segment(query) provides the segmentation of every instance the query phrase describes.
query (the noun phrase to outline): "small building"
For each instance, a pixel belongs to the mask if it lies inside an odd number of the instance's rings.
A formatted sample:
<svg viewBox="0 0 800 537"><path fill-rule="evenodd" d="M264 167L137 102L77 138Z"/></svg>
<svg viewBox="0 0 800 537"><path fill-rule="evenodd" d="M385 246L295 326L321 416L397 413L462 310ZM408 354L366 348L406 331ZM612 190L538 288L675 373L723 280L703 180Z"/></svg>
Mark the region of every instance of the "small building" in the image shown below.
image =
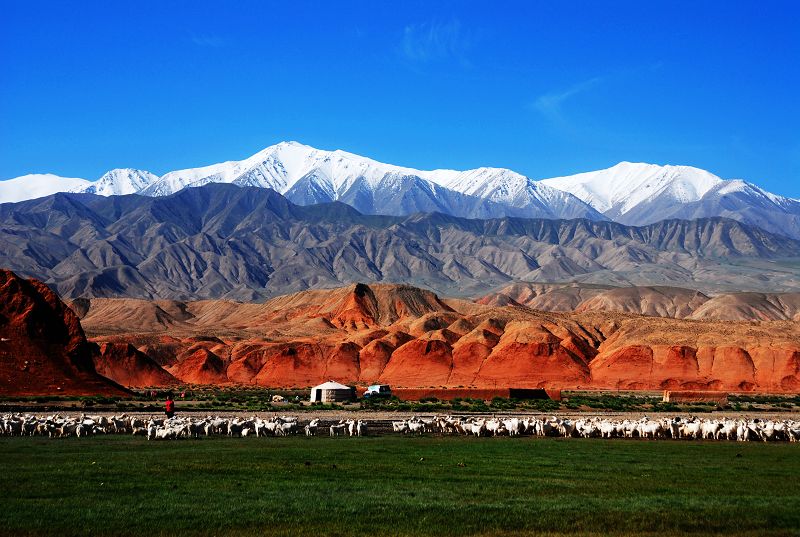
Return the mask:
<svg viewBox="0 0 800 537"><path fill-rule="evenodd" d="M312 388L310 402L317 402L328 403L339 402L349 402L355 399L355 388L338 383L334 381L329 381Z"/></svg>

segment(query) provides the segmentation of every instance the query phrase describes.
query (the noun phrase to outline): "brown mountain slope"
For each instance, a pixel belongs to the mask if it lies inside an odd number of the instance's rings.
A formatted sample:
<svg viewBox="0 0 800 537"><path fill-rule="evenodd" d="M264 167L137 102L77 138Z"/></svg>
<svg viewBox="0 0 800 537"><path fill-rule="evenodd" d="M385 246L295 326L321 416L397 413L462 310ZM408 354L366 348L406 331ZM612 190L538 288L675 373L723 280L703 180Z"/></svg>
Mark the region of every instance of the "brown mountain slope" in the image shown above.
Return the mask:
<svg viewBox="0 0 800 537"><path fill-rule="evenodd" d="M477 299L479 303L493 305L514 305L505 303L509 300L536 310L563 312L573 311L584 301L614 287L600 285L569 283L571 284L547 283L515 282L493 293Z"/></svg>
<svg viewBox="0 0 800 537"><path fill-rule="evenodd" d="M755 293L735 293L712 298L694 310L690 317L694 319L713 319L741 321L746 320L789 320L796 319L800 313L800 293L783 293L779 294Z"/></svg>
<svg viewBox="0 0 800 537"><path fill-rule="evenodd" d="M154 359L127 343L109 343L100 344L100 352L94 358L95 367L98 373L124 386L133 387L140 387L161 386L173 384L180 382L160 366Z"/></svg>
<svg viewBox="0 0 800 537"><path fill-rule="evenodd" d="M136 299L77 299L67 303L83 321L89 315L88 322L93 322L97 330L103 330L104 325L109 330L114 330L114 327L123 324L133 331L156 331L183 327L193 316L185 310L185 304L177 301L151 301Z"/></svg>
<svg viewBox="0 0 800 537"><path fill-rule="evenodd" d="M673 287L665 287L654 286L650 287L633 287L617 288L602 292L580 303L575 310L579 312L588 311L615 311L660 317L683 318L691 316L694 311L708 301L709 297L697 291Z"/></svg>
<svg viewBox="0 0 800 537"><path fill-rule="evenodd" d="M667 286L637 286L615 287L580 284L541 284L518 282L477 299L478 303L491 306L524 306L536 310L561 312L574 311L581 312L596 311L620 312L659 317L742 321L755 320L760 321L797 320L800 316L800 293L740 293L722 294L710 297L696 290Z"/></svg>
<svg viewBox="0 0 800 537"><path fill-rule="evenodd" d="M386 284L355 284L351 286L333 289L306 291L274 298L262 304L210 300L193 302L163 301L152 302L138 299L79 299L82 324L90 327L93 333L135 332L139 333L169 331L178 333L201 330L213 332L242 330L268 332L278 326L294 330L298 327L311 332L315 330L326 332L338 329L353 330L392 324L404 320L415 320L429 313L454 311L451 307L431 292L406 285Z"/></svg>
<svg viewBox="0 0 800 537"><path fill-rule="evenodd" d="M397 217L364 215L340 203L297 206L272 190L211 183L163 197L128 196L108 197L62 193L18 203L0 204L0 265L43 280L65 297L124 297L179 300L226 299L257 301L302 290L339 287L358 282L401 282L433 289L446 296L475 296L519 280L544 282L567 281L588 284L690 286L706 292L750 290L767 292L800 290L800 242L731 220L716 218L687 221L668 220L636 228L606 221L508 218L473 220L432 213Z"/></svg>
<svg viewBox="0 0 800 537"><path fill-rule="evenodd" d="M79 395L90 394L127 395L125 391L119 386L96 372L93 360L98 353L96 346L87 341L77 316L44 284L35 280L26 280L7 270L0 270L0 395L51 395L60 394Z"/></svg>

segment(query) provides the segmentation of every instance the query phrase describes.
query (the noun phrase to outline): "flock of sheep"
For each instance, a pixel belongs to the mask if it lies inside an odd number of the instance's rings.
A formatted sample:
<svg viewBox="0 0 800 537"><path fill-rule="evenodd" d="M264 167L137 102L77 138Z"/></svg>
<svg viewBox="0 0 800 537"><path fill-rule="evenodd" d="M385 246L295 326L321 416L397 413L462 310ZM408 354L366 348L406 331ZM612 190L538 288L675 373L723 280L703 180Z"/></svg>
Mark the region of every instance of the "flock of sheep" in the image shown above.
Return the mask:
<svg viewBox="0 0 800 537"><path fill-rule="evenodd" d="M197 438L204 436L258 437L269 436L289 436L304 432L308 437L318 434L320 419L315 419L302 426L296 417L282 416L265 420L258 417L246 418L228 418L208 416L204 418L184 417L170 418L120 415L116 416L63 416L56 414L48 416L37 416L29 414L7 414L0 417L0 436L45 436L50 438L79 437L109 434L129 434L146 437L150 440ZM346 434L353 436L362 436L366 434L366 422L353 420L340 422L330 427L331 435Z"/></svg>
<svg viewBox="0 0 800 537"><path fill-rule="evenodd" d="M800 441L800 421L788 420L735 419L726 418L708 419L698 417L651 419L644 417L638 420L596 417L572 419L553 416L548 418L530 417L487 418L483 417L464 418L454 417L412 418L408 420L392 422L393 430L398 433L413 434L433 433L484 436L519 436L524 435L558 437L589 438L705 439L710 440L761 441Z"/></svg>
<svg viewBox="0 0 800 537"><path fill-rule="evenodd" d="M696 439L750 441L800 441L800 421L784 420L681 417L657 419L642 418L638 420L595 417L576 419L554 417L471 417L436 416L432 417L416 417L391 422L391 431L397 434L456 434L477 436L533 436L598 438ZM248 418L228 418L209 416L202 418L184 416L169 418L120 415L116 416L37 416L29 414L7 414L0 417L0 435L11 436L82 437L101 434L128 434L145 436L149 440L160 440L209 436L256 437L297 435L364 436L368 434L368 423L361 420L341 420L324 426L318 418L303 424L296 417Z"/></svg>

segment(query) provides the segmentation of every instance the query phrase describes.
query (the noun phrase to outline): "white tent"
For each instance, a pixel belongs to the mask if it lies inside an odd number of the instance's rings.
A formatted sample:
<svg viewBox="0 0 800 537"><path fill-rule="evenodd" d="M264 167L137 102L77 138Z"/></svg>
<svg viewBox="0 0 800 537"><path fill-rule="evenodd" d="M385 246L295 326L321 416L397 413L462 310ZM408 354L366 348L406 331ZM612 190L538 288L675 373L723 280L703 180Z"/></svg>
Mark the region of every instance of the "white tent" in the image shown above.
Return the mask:
<svg viewBox="0 0 800 537"><path fill-rule="evenodd" d="M329 381L312 388L311 393L311 402L346 402L355 399L355 389L333 381Z"/></svg>

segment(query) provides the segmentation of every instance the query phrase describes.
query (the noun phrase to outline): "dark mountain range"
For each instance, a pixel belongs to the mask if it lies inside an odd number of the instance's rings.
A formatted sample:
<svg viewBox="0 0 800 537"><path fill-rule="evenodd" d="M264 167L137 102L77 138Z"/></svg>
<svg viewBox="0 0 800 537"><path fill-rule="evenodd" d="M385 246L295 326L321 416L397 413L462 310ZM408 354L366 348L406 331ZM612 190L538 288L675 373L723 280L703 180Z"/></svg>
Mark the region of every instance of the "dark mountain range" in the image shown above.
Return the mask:
<svg viewBox="0 0 800 537"><path fill-rule="evenodd" d="M446 295L477 295L516 281L604 283L614 285L677 285L704 290L790 291L800 288L800 242L729 219L668 220L637 228L607 221L504 218L474 221L433 212L400 217L364 215L340 202L298 206L270 189L211 184L156 198L136 195L102 197L89 194L59 194L28 201L0 205L0 265L41 279L67 298L120 296L174 299L222 298L254 300L314 287L333 287L352 282L403 282L429 288Z"/></svg>

